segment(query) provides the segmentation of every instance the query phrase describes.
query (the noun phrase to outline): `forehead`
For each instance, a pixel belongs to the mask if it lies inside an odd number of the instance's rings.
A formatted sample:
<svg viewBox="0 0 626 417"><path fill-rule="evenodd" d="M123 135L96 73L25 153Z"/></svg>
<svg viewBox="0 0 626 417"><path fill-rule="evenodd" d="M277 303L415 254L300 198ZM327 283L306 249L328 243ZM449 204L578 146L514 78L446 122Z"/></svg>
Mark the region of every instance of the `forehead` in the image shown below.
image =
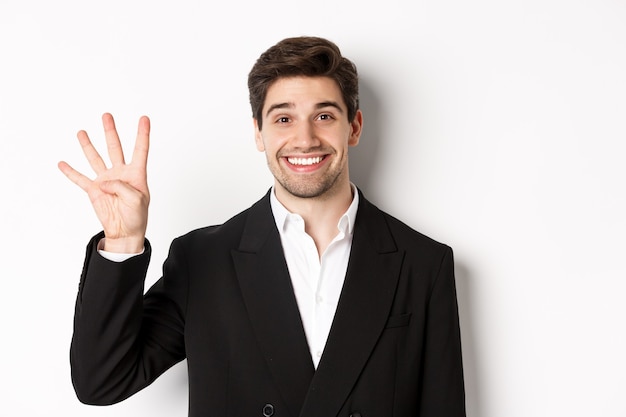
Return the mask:
<svg viewBox="0 0 626 417"><path fill-rule="evenodd" d="M264 110L274 106L288 104L290 108L304 108L326 102L333 102L338 103L345 111L346 107L340 89L336 81L328 77L312 77L298 76L296 77L285 77L277 79L268 89L263 108Z"/></svg>

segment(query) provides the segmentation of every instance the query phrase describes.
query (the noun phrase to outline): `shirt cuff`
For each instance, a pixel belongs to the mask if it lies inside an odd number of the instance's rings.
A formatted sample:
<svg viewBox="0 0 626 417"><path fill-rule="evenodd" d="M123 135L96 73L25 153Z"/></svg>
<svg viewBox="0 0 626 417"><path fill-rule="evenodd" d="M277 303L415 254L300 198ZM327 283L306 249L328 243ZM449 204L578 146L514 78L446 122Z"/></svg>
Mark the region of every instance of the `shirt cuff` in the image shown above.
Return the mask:
<svg viewBox="0 0 626 417"><path fill-rule="evenodd" d="M145 245L140 253L120 253L110 252L103 250L105 238L103 238L98 242L97 249L98 253L103 257L108 260L114 262L122 262L135 256L143 254L145 250Z"/></svg>

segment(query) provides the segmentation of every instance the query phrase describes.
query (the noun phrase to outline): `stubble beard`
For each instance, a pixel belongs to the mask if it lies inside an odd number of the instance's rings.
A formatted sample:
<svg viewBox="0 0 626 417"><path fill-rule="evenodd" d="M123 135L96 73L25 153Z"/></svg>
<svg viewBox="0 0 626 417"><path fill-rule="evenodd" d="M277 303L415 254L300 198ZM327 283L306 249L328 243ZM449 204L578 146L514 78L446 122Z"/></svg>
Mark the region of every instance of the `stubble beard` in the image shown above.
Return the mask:
<svg viewBox="0 0 626 417"><path fill-rule="evenodd" d="M268 161L269 168L277 182L291 195L300 198L324 198L329 197L334 194L336 185L341 177L346 174L345 167L331 167L327 171L320 175L312 174L311 175L303 174L299 175L291 174L277 162L272 163Z"/></svg>

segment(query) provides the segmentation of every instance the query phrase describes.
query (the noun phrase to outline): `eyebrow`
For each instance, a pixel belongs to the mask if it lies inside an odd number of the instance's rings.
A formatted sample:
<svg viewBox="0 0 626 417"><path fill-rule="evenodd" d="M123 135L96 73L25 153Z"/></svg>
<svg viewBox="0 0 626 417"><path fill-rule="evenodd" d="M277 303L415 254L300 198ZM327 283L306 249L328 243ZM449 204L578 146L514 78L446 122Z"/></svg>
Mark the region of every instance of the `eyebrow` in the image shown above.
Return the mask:
<svg viewBox="0 0 626 417"><path fill-rule="evenodd" d="M285 102L283 103L279 103L271 105L266 112L266 118L273 111L279 109L289 109L295 107L294 103L290 102ZM314 109L320 109L328 107L332 107L336 109L343 114L343 110L339 104L339 103L332 101L325 101L316 104Z"/></svg>

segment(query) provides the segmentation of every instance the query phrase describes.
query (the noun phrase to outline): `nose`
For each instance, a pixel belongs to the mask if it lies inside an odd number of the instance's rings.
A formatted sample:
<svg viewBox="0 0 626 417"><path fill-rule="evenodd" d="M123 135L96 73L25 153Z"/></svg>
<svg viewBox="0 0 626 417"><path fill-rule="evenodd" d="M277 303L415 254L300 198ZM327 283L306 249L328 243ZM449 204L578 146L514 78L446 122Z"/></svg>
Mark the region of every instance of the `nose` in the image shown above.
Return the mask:
<svg viewBox="0 0 626 417"><path fill-rule="evenodd" d="M303 149L313 148L314 147L319 146L320 142L318 138L314 124L312 121L303 121L298 124L296 128L294 142L294 146Z"/></svg>

